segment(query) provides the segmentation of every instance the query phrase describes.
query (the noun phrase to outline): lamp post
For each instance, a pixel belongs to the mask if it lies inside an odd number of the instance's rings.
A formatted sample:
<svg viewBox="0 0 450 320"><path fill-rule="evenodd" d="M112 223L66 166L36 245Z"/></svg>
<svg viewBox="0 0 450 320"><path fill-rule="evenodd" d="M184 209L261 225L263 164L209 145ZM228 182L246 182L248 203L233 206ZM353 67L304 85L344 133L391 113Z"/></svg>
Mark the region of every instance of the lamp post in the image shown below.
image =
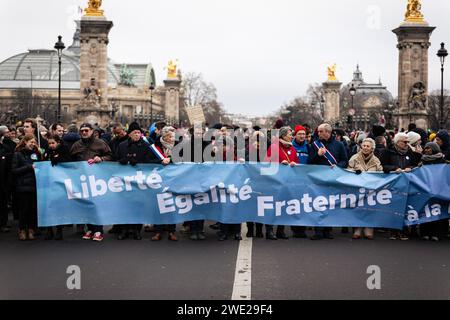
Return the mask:
<svg viewBox="0 0 450 320"><path fill-rule="evenodd" d="M446 49L445 48L445 44L441 42L441 47L437 54L437 55L440 59L441 65L441 89L440 110L440 129L444 129L445 124L444 117L444 67L445 59L448 55L448 53Z"/></svg>
<svg viewBox="0 0 450 320"><path fill-rule="evenodd" d="M354 97L356 94L356 89L354 86L354 84L352 84L350 90L349 88L349 92L351 96L351 109L349 113L349 116L350 128L348 129L352 130L353 124L353 117L355 113L354 104Z"/></svg>
<svg viewBox="0 0 450 320"><path fill-rule="evenodd" d="M33 104L34 104L33 87L33 74L32 70L30 66L27 67L27 68L30 72L31 91L31 105L29 115L30 117L32 113L34 108Z"/></svg>
<svg viewBox="0 0 450 320"><path fill-rule="evenodd" d="M59 77L58 82L59 83L58 88L58 101L57 118L57 122L60 123L61 121L61 68L62 60L61 62L62 56L62 52L65 48L65 46L63 42L62 41L62 36L58 36L58 42L56 42L54 47L57 51L58 55Z"/></svg>
<svg viewBox="0 0 450 320"><path fill-rule="evenodd" d="M151 126L153 123L153 92L155 88L154 84L152 81L149 88L150 92L150 118Z"/></svg>

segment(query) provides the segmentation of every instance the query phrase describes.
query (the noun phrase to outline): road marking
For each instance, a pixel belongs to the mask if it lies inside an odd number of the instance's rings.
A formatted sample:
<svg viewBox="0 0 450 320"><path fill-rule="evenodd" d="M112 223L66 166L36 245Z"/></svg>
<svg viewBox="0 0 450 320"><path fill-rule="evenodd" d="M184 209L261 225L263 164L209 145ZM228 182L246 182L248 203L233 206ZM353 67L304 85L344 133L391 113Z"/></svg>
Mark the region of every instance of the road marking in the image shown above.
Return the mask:
<svg viewBox="0 0 450 320"><path fill-rule="evenodd" d="M246 236L247 230L246 223L242 223L241 230L244 240L240 241L237 258L235 274L232 297L231 300L251 300L251 269L252 247L252 238L247 238Z"/></svg>

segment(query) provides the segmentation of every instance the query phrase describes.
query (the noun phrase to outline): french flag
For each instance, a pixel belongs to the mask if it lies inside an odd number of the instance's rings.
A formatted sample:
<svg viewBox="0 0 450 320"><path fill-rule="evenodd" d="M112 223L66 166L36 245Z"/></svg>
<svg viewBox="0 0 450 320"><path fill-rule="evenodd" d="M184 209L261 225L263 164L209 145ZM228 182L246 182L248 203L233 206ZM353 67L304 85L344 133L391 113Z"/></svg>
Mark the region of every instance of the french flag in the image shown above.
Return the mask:
<svg viewBox="0 0 450 320"><path fill-rule="evenodd" d="M154 144L153 143L150 147L151 151L155 154L154 155L158 157L161 161L167 157L161 152L161 150Z"/></svg>

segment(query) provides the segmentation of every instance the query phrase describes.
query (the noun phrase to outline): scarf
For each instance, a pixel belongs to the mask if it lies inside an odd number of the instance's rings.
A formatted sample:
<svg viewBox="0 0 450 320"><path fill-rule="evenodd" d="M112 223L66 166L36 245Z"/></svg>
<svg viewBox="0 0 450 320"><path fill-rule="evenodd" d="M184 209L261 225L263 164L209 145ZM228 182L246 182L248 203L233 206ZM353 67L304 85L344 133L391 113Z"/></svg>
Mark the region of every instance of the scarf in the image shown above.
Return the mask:
<svg viewBox="0 0 450 320"><path fill-rule="evenodd" d="M368 156L367 157L362 153L364 152L360 151L361 158L363 159L366 164L371 160L374 154L373 152Z"/></svg>
<svg viewBox="0 0 450 320"><path fill-rule="evenodd" d="M425 162L430 162L442 159L445 156L441 153L436 153L438 154L430 155L423 155L422 157L422 161Z"/></svg>
<svg viewBox="0 0 450 320"><path fill-rule="evenodd" d="M292 147L293 146L292 142L289 142L284 140L280 138L279 141L283 146L283 147L288 148Z"/></svg>
<svg viewBox="0 0 450 320"><path fill-rule="evenodd" d="M160 141L163 147L163 151L166 156L168 157L172 156L172 151L174 147L174 144L169 143L163 140L162 136L160 139Z"/></svg>
<svg viewBox="0 0 450 320"><path fill-rule="evenodd" d="M397 147L397 145L394 145L395 150L400 154L402 155L406 155L406 154L409 150L409 146L406 150L402 150Z"/></svg>

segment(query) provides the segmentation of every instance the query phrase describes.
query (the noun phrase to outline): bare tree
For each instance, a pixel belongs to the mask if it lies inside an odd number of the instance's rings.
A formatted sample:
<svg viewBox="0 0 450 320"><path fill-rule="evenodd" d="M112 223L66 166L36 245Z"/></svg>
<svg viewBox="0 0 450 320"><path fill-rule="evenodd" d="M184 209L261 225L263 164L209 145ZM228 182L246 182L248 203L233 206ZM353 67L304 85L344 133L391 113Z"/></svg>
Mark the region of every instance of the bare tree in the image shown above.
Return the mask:
<svg viewBox="0 0 450 320"><path fill-rule="evenodd" d="M441 90L435 90L430 93L429 98L428 106L429 110L429 116L430 128L437 130L440 128L441 112L440 114L441 100ZM443 118L444 128L449 129L450 127L450 90L444 90L444 99Z"/></svg>
<svg viewBox="0 0 450 320"><path fill-rule="evenodd" d="M202 106L205 115L206 121L209 124L228 121L227 120L225 115L226 113L222 104L217 101L217 91L214 85L205 81L201 73L188 72L182 75L183 83L184 104L180 109L180 118L183 123L188 119L185 107Z"/></svg>

